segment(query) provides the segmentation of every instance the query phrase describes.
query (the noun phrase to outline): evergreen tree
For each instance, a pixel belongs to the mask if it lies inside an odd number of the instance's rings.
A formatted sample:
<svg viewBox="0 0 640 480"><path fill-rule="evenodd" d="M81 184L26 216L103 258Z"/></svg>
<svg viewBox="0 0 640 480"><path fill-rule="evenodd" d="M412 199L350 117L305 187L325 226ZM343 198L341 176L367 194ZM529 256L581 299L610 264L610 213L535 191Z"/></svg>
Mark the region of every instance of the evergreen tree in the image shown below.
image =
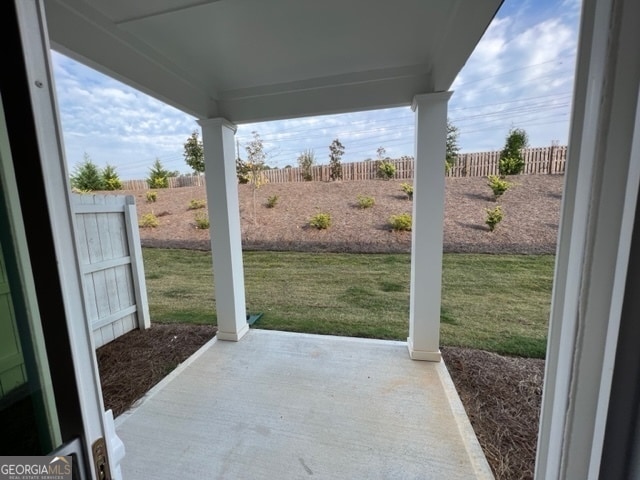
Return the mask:
<svg viewBox="0 0 640 480"><path fill-rule="evenodd" d="M147 178L147 182L150 188L168 188L169 184L168 179L172 173L165 169L164 168L160 160L156 159L153 165L150 169L149 177Z"/></svg>
<svg viewBox="0 0 640 480"><path fill-rule="evenodd" d="M499 162L499 171L501 176L519 174L524 168L524 158L522 153L522 149L528 147L528 136L525 130L516 128L511 128L505 142L505 146L501 152Z"/></svg>
<svg viewBox="0 0 640 480"><path fill-rule="evenodd" d="M93 162L87 153L85 153L83 162L76 166L70 178L71 185L73 189L84 192L91 191L102 190L104 189L103 176L100 171L100 170Z"/></svg>
<svg viewBox="0 0 640 480"><path fill-rule="evenodd" d="M342 154L343 155L345 150L342 144L339 139L335 139L329 147L330 151L330 155L329 156L330 160L329 164L330 168L330 176L331 180L337 180L343 178L341 161Z"/></svg>
<svg viewBox="0 0 640 480"><path fill-rule="evenodd" d="M122 189L122 183L118 175L114 166L107 164L105 168L102 171L102 179L105 190L118 190Z"/></svg>

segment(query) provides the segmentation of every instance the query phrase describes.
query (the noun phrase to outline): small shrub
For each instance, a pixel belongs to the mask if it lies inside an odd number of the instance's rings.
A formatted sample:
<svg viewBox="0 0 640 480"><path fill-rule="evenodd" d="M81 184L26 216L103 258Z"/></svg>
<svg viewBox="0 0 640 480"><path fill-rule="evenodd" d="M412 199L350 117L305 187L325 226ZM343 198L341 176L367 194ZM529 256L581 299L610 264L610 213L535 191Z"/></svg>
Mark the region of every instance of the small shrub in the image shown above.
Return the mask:
<svg viewBox="0 0 640 480"><path fill-rule="evenodd" d="M108 165L102 170L102 176L104 185L104 189L109 191L118 190L122 189L122 183L118 175L114 166Z"/></svg>
<svg viewBox="0 0 640 480"><path fill-rule="evenodd" d="M199 212L195 214L196 229L209 229L210 225L209 218L207 214L203 212Z"/></svg>
<svg viewBox="0 0 640 480"><path fill-rule="evenodd" d="M330 226L331 222L331 218L330 214L326 213L319 213L310 218L309 225L319 230L326 229Z"/></svg>
<svg viewBox="0 0 640 480"><path fill-rule="evenodd" d="M524 160L516 157L507 157L499 160L499 170L502 175L514 175L519 174L523 170L524 166Z"/></svg>
<svg viewBox="0 0 640 480"><path fill-rule="evenodd" d="M192 210L204 208L206 205L206 200L200 200L192 199L189 204L189 210Z"/></svg>
<svg viewBox="0 0 640 480"><path fill-rule="evenodd" d="M275 195L271 195L273 196L269 196L267 200L266 205L269 208L274 208L276 205L279 199L279 196Z"/></svg>
<svg viewBox="0 0 640 480"><path fill-rule="evenodd" d="M377 169L377 174L379 178L386 180L392 179L395 175L396 169L395 165L390 161L386 160L381 160L383 161L379 161Z"/></svg>
<svg viewBox="0 0 640 480"><path fill-rule="evenodd" d="M408 183L402 183L401 186L402 191L407 195L410 200L414 199L413 198L413 185L412 185Z"/></svg>
<svg viewBox="0 0 640 480"><path fill-rule="evenodd" d="M139 221L139 226L143 228L155 228L155 227L159 226L159 221L157 217L152 213L147 213L142 216L140 222Z"/></svg>
<svg viewBox="0 0 640 480"><path fill-rule="evenodd" d="M501 207L499 205L492 209L486 209L487 215L486 223L488 226L490 231L494 231L498 223L502 221L504 214Z"/></svg>
<svg viewBox="0 0 640 480"><path fill-rule="evenodd" d="M147 191L146 194L146 199L147 203L151 203L156 202L157 198L157 192L153 191Z"/></svg>
<svg viewBox="0 0 640 480"><path fill-rule="evenodd" d="M495 199L496 199L502 195L511 187L511 183L510 183L496 175L489 175L487 184L493 192Z"/></svg>
<svg viewBox="0 0 640 480"><path fill-rule="evenodd" d="M168 179L165 177L157 177L152 179L148 180L148 183L151 188L168 188Z"/></svg>
<svg viewBox="0 0 640 480"><path fill-rule="evenodd" d="M298 164L302 172L302 176L305 181L313 181L312 167L316 164L315 154L313 150L306 150L301 153L297 159Z"/></svg>
<svg viewBox="0 0 640 480"><path fill-rule="evenodd" d="M358 204L359 208L364 209L372 207L375 203L375 201L374 197L361 195L357 195Z"/></svg>
<svg viewBox="0 0 640 480"><path fill-rule="evenodd" d="M412 216L407 213L402 213L402 214L391 216L389 220L392 230L397 231L411 231L412 227Z"/></svg>
<svg viewBox="0 0 640 480"><path fill-rule="evenodd" d="M455 161L456 160L447 158L446 160L445 158L445 173L448 174L454 166L455 165Z"/></svg>

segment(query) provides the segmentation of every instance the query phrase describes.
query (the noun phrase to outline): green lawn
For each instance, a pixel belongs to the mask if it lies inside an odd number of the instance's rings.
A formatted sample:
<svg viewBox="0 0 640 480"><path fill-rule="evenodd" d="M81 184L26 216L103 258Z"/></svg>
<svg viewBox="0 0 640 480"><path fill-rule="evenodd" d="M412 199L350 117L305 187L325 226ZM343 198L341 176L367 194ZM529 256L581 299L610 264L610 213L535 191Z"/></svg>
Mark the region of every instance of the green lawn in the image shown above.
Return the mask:
<svg viewBox="0 0 640 480"><path fill-rule="evenodd" d="M302 332L404 340L408 333L410 256L406 254L321 254L286 252L244 252L247 310L249 314L264 313L254 328L272 329ZM488 350L503 354L544 358L554 262L554 256L445 254L444 259L442 303L442 345L468 347ZM153 322L215 323L215 308L211 253L198 251L143 248L151 317Z"/></svg>

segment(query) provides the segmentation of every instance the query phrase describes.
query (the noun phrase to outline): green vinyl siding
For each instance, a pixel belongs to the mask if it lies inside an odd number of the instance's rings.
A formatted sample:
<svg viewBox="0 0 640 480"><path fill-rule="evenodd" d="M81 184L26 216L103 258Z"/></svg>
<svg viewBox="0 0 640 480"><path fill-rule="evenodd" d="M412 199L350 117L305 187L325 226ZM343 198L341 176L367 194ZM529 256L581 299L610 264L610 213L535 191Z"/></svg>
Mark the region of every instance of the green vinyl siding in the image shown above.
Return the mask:
<svg viewBox="0 0 640 480"><path fill-rule="evenodd" d="M0 399L13 390L25 384L27 380L24 362L17 330L15 314L5 266L4 255L0 246Z"/></svg>

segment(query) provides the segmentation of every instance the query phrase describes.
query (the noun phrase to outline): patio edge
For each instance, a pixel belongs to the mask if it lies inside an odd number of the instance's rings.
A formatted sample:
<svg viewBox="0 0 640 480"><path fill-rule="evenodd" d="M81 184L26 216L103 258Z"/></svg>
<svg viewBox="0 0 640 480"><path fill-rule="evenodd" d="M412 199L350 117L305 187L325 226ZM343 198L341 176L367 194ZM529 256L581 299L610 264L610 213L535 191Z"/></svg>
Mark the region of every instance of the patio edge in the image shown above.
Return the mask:
<svg viewBox="0 0 640 480"><path fill-rule="evenodd" d="M483 480L495 480L495 477L488 462L469 419L452 379L443 359L437 366L438 373L442 382L443 388L448 398L450 407L455 418L471 462L477 474L477 478Z"/></svg>

